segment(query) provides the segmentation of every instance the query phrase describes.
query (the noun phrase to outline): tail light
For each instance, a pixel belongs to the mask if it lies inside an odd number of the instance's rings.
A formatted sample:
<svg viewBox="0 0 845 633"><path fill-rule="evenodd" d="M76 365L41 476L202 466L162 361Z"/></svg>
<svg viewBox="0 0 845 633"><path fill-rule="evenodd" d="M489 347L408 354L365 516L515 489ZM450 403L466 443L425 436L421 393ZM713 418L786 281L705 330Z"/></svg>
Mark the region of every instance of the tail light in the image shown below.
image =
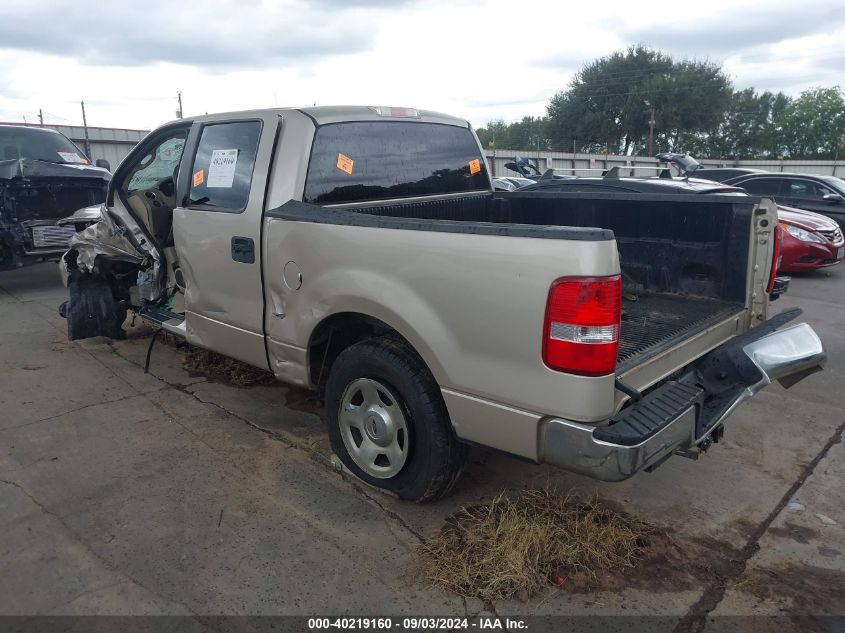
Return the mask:
<svg viewBox="0 0 845 633"><path fill-rule="evenodd" d="M543 337L543 361L549 368L559 371L587 376L605 375L614 372L619 346L622 283L620 275L605 277L564 277L553 282L550 289L546 309Z"/></svg>
<svg viewBox="0 0 845 633"><path fill-rule="evenodd" d="M771 293L774 288L777 271L778 266L780 262L780 251L782 228L777 224L774 229L774 242L772 260L771 270L767 288L767 293Z"/></svg>

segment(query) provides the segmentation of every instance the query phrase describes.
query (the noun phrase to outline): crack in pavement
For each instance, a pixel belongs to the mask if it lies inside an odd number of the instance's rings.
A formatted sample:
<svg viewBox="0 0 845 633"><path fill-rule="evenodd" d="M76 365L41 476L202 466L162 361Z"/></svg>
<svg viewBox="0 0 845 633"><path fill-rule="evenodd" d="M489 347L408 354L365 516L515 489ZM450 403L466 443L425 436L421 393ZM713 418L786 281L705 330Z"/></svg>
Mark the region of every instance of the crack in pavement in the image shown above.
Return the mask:
<svg viewBox="0 0 845 633"><path fill-rule="evenodd" d="M316 463L334 468L329 458L310 447L300 445L277 433L264 428L244 417L215 402L204 400L188 389L193 385L179 385L170 383L164 378L154 377L174 390L184 393L200 403L216 407L227 415L259 431L271 439L279 442L287 448L297 450ZM136 397L142 397L159 410L170 420L184 430L212 452L219 455L220 451L207 443L204 439L166 410L162 404L148 396L152 393L159 393L165 389L144 393L138 393ZM352 484L352 488L361 492L365 498L372 502L386 514L396 519L400 525L406 529L415 537L422 539L401 517L383 506L361 490L354 481L350 481L342 472L343 480ZM127 378L123 377L88 350L79 348L116 377L124 382L132 389L134 388ZM227 457L227 461L243 475L247 475L236 460ZM318 530L320 526L311 522L306 514L300 513L301 518ZM117 357L132 363L113 347L108 347ZM345 553L339 543L329 540L340 553Z"/></svg>
<svg viewBox="0 0 845 633"><path fill-rule="evenodd" d="M369 485L362 481L350 473L348 476L346 470L341 470L340 474L355 490L377 507L386 515L394 519L421 543L425 542L424 537L411 526L401 515L382 504L378 499L364 487ZM373 491L377 494L381 493Z"/></svg>
<svg viewBox="0 0 845 633"><path fill-rule="evenodd" d="M94 407L111 404L133 398L136 398L142 395L137 392L111 400L107 400L89 404L53 415L47 417L8 427L0 428L0 433L7 431L23 428L49 421L68 415Z"/></svg>
<svg viewBox="0 0 845 633"><path fill-rule="evenodd" d="M132 381L108 365L95 351L76 344L75 349L85 354L126 385L133 393L111 401L95 403L56 415L12 427L17 428L51 420L70 413L100 405L139 397L143 398L215 454L219 454L219 450L208 444L193 430L181 422L159 402L153 399L150 395L162 392L169 388L185 393L201 404L213 406L232 418L260 432L269 438L302 453L311 460L335 470L331 459L310 445L298 443L293 439L266 428L216 402L206 400L188 389L198 383L180 384L172 383L152 373L153 378L162 383L162 388L144 392L136 388ZM165 601L172 602L167 596L161 594L116 567L106 558L100 555L58 515L42 504L18 483L7 480L0 480L21 490L42 512L55 518L64 529L107 569L127 579ZM423 538L402 516L385 506L364 488L366 484L343 470L340 477L369 504L378 507L387 520L393 520L402 529L422 543ZM140 369L141 365L123 355L112 345L108 345L108 350L118 358ZM55 330L64 334L63 330L38 313L37 316ZM182 603L176 602L196 619L201 620L201 616ZM340 545L330 537L329 541L340 553L344 553ZM236 460L228 459L232 464L245 476ZM12 298L20 303L25 303L16 297Z"/></svg>
<svg viewBox="0 0 845 633"><path fill-rule="evenodd" d="M197 383L183 384L170 383L165 378L155 377L171 387L193 398L200 403L216 407L224 413L257 430L273 440L282 443L288 448L301 451L311 459L322 465L331 467L335 471L335 466L330 457L315 449L311 445L300 443L289 437L266 428L216 402L204 399L189 388L206 381L201 381ZM385 506L364 488L367 484L344 469L339 472L343 480L351 484L352 488L398 523L421 543L425 540L401 515ZM140 367L141 365L126 357L113 347L110 347L116 356Z"/></svg>
<svg viewBox="0 0 845 633"><path fill-rule="evenodd" d="M81 538L73 528L66 523L64 517L51 510L41 502L22 485L17 482L5 479L0 479L0 484L6 484L19 490L38 508L45 514L54 518L71 537L75 541L80 544L82 548L102 564L105 569L124 578L124 582L131 582L168 603L178 604L195 618L200 616L183 603L173 600L141 582L124 571L116 567L113 563L93 549L86 541Z"/></svg>
<svg viewBox="0 0 845 633"><path fill-rule="evenodd" d="M5 483L19 489L40 509L45 513L55 518L64 529L88 552L103 564L105 568L128 579L149 592L167 602L174 602L185 609L190 615L199 620L202 616L198 614L181 602L175 601L147 586L115 566L106 558L97 553L91 546L64 521L63 517L52 511L41 503L20 484L11 480L0 479L0 483ZM166 386L162 389L146 393L139 392L129 380L107 365L91 351L77 344L76 349L87 355L100 365L108 372L126 384L135 393L118 400L136 397L142 397L164 414L167 419L174 422L214 453L219 454L214 448L209 445L192 430L177 420L158 402L148 396L152 393L157 393L167 388L172 388L186 393L202 403L202 400L193 394L177 387L160 378L155 377ZM274 435L237 415L214 403L206 403L216 406L230 415L269 435ZM341 552L340 545L332 541L332 545ZM282 439L277 438L288 446L293 446ZM233 464L243 473L235 462L230 459ZM120 358L126 360L121 354L115 354ZM47 321L52 327L57 328Z"/></svg>
<svg viewBox="0 0 845 633"><path fill-rule="evenodd" d="M321 465L336 469L331 459L311 446L298 442L294 439L266 428L216 402L204 399L189 389L195 385L207 382L206 380L185 384L170 382L166 379L151 373L152 376L166 385L191 397L202 404L213 406L226 414L266 435L270 439L280 442L287 447L300 451ZM352 488L386 515L394 520L421 543L425 540L401 515L383 504L364 488L369 485L344 469L340 473L341 478L350 484ZM148 398L149 401L177 424L196 437L195 433L177 420L159 403ZM144 366L123 355L114 345L109 345L109 350L117 357L140 368ZM89 351L82 349L113 374L131 386L125 378L119 375ZM198 437L199 441L213 451L217 451ZM149 393L155 393L162 390L157 390Z"/></svg>
<svg viewBox="0 0 845 633"><path fill-rule="evenodd" d="M707 623L707 617L722 601L730 585L743 575L751 558L760 550L759 541L786 506L813 473L821 461L826 457L833 446L841 442L845 431L845 420L834 431L820 451L801 471L798 477L784 494L778 503L752 533L741 550L735 568L721 579L712 581L698 600L691 607L675 628L672 633L702 633Z"/></svg>

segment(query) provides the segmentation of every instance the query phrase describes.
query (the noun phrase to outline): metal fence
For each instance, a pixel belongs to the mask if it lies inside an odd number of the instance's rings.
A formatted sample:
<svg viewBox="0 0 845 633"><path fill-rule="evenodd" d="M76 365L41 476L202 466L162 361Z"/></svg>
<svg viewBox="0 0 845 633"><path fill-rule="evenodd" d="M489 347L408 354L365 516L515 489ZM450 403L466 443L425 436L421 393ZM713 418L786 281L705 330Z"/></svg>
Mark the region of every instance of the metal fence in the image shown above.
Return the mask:
<svg viewBox="0 0 845 633"><path fill-rule="evenodd" d="M601 175L602 171L615 166L622 168L623 175L631 175L625 173L624 167L657 167L663 165L651 158L598 154L575 154L571 153L497 149L484 151L493 176L514 176L518 174L504 167L506 163L513 161L516 155L526 158L536 165L541 173L549 168L582 176ZM788 172L809 173L845 177L845 161L821 160L727 160L696 158L705 167L745 167L777 172ZM633 172L637 175L647 175L649 171L637 169Z"/></svg>
<svg viewBox="0 0 845 633"><path fill-rule="evenodd" d="M113 170L121 161L148 132L144 130L95 127L88 126L88 141L90 149L90 159L94 161L101 159L108 160ZM85 152L85 129L81 126L48 125L44 126L57 130L69 138Z"/></svg>

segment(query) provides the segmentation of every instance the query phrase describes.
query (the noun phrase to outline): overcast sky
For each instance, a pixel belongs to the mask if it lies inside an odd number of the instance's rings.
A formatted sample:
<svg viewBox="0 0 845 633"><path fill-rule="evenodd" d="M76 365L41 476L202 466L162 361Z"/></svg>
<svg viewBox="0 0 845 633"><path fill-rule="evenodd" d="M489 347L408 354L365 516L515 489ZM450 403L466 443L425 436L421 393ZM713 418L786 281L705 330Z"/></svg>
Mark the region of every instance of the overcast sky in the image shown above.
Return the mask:
<svg viewBox="0 0 845 633"><path fill-rule="evenodd" d="M432 109L466 117L477 127L492 119L514 120L524 115L543 115L547 101L584 63L640 41L679 56L705 58L722 63L736 85L797 94L812 86L845 85L845 8L840 0L711 0L694 3L593 2L472 0L318 0L309 2L240 0L88 2L77 0L0 0L0 121L35 121L40 107L49 123L80 124L80 100L85 99L89 125L149 129L175 117L177 91L182 91L185 115L259 107L343 104L394 105Z"/></svg>

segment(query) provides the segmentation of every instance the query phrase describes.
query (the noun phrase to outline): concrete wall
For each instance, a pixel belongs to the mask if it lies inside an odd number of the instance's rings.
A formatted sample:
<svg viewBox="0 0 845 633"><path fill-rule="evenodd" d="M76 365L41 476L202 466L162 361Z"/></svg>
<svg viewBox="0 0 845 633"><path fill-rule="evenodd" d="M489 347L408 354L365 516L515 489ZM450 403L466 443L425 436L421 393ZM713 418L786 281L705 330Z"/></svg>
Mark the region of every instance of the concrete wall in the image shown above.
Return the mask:
<svg viewBox="0 0 845 633"><path fill-rule="evenodd" d="M660 164L655 160L642 157L632 157L598 154L577 154L557 152L542 152L519 150L506 150L499 149L485 151L492 173L496 176L518 175L505 168L505 163L513 161L514 156L522 156L536 164L541 172L549 168L560 170L560 172L583 176L600 176L603 170L613 166L628 167L647 167L656 168ZM778 172L785 171L831 175L845 178L845 161L819 160L743 160L739 161L697 158L701 164L710 167L746 167ZM656 175L657 169L637 169L633 171L637 175Z"/></svg>

